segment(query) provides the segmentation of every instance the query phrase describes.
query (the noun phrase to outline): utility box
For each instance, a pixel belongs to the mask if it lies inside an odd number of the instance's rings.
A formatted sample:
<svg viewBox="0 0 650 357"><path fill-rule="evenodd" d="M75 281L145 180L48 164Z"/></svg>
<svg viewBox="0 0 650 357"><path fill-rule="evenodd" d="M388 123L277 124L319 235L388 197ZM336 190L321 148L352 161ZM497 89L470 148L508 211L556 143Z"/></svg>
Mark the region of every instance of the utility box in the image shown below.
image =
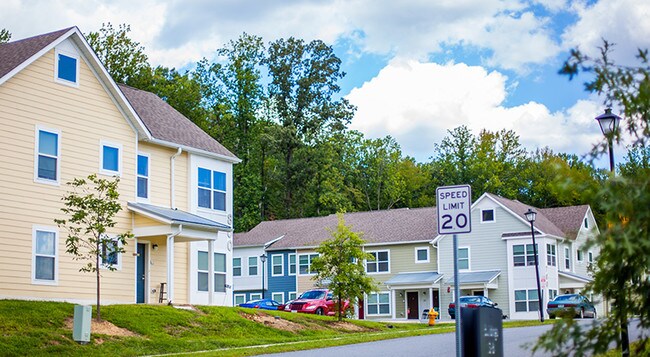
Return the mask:
<svg viewBox="0 0 650 357"><path fill-rule="evenodd" d="M92 306L86 305L76 305L74 309L73 339L78 342L84 344L90 342L91 326L92 310Z"/></svg>
<svg viewBox="0 0 650 357"><path fill-rule="evenodd" d="M502 310L497 308L485 307L479 307L477 308L461 308L461 315L462 349L463 356L469 357L476 356L491 356L504 357L503 338L502 315Z"/></svg>

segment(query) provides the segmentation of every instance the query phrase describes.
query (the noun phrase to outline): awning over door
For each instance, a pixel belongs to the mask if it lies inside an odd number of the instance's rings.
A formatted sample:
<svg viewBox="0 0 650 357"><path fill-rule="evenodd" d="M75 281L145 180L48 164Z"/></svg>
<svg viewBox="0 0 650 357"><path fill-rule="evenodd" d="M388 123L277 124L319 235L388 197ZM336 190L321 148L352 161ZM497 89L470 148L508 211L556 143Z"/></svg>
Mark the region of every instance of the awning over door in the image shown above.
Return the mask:
<svg viewBox="0 0 650 357"><path fill-rule="evenodd" d="M500 270L495 270L491 271L469 272L459 272L460 287L465 288L479 288L498 289L498 281L497 279L500 274ZM454 280L453 275L445 282L450 285L454 285Z"/></svg>
<svg viewBox="0 0 650 357"><path fill-rule="evenodd" d="M588 277L581 276L570 272L558 271L559 280L558 284L559 290L566 289L582 289L588 283L592 281L592 279Z"/></svg>
<svg viewBox="0 0 650 357"><path fill-rule="evenodd" d="M436 272L418 272L416 273L401 273L397 274L385 282L385 285L391 289L400 288L398 289L411 288L427 288L431 287L436 284L442 279L443 275Z"/></svg>

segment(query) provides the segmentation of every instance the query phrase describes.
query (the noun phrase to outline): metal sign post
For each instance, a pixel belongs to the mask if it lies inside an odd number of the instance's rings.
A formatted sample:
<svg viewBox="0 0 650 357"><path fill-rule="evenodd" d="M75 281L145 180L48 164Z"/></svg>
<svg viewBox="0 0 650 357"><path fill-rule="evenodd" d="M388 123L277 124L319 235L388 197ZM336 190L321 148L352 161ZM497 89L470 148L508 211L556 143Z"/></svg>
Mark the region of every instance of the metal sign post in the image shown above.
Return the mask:
<svg viewBox="0 0 650 357"><path fill-rule="evenodd" d="M458 270L458 233L471 233L471 187L468 185L458 185L452 186L437 187L436 192L438 234L453 234L454 285L455 304L456 344L456 357L462 357L461 325L460 284Z"/></svg>

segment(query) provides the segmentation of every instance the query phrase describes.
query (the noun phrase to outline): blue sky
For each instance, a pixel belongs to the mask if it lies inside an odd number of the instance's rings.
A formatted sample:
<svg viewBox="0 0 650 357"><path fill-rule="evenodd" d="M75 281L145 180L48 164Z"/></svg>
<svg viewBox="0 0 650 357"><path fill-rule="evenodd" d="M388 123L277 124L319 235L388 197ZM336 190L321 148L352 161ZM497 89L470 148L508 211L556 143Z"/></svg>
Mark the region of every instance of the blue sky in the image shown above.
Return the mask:
<svg viewBox="0 0 650 357"><path fill-rule="evenodd" d="M583 155L602 137L594 117L604 112L601 99L584 92L582 82L588 78L583 76L571 81L557 73L571 48L579 47L584 52L595 55L603 37L617 44L614 59L621 63L633 63L636 47L650 48L650 1L630 0L571 1L561 0L406 0L398 1L362 0L283 0L269 1L237 0L139 0L60 0L42 1L9 0L0 2L0 23L18 39L75 25L85 33L98 30L104 22L131 24L131 37L143 44L152 64L186 69L203 57L214 59L215 50L244 32L261 36L267 41L292 36L307 40L320 39L333 46L347 75L341 82L342 94L359 108L350 126L372 138L391 135L399 142L404 153L424 162L433 154L433 146L458 125L466 125L476 134L482 129L493 130L508 129L517 132L523 145L530 150L547 146L555 151ZM617 147L618 157L624 151Z"/></svg>

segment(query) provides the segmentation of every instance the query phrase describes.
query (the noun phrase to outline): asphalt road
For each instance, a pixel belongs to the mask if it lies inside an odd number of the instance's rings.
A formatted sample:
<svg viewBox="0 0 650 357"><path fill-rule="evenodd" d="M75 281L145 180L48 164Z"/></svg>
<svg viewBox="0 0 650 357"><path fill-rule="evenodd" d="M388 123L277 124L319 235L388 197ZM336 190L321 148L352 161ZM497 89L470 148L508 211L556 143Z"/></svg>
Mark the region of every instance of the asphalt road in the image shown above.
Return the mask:
<svg viewBox="0 0 650 357"><path fill-rule="evenodd" d="M262 355L269 357L303 357L307 356L312 357L393 357L397 356L418 357L445 356L456 356L455 333L448 333L402 338L326 348L293 352ZM504 356L532 356L530 347L526 348L526 344L532 346L538 336L552 327L551 325L538 326L503 329L504 343ZM630 334L631 340L637 339L640 333L636 326L635 320L630 322ZM538 357L552 356L549 354L542 354L538 352L533 356ZM587 319L584 323L590 323Z"/></svg>

